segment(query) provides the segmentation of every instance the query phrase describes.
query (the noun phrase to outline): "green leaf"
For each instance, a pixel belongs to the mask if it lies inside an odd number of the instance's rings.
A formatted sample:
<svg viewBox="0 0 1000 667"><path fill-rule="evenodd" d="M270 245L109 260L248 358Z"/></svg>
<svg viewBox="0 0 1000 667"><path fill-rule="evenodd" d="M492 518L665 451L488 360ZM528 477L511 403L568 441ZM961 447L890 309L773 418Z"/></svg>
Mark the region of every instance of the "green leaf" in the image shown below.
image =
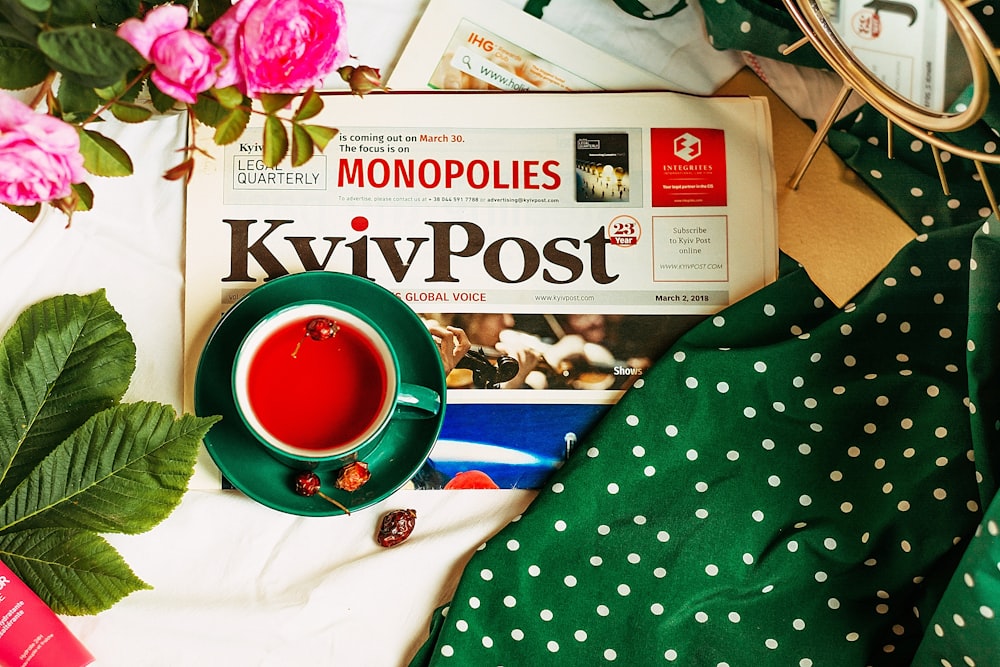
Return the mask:
<svg viewBox="0 0 1000 667"><path fill-rule="evenodd" d="M88 183L78 183L71 186L78 199L76 210L81 211L91 210L93 208L94 194Z"/></svg>
<svg viewBox="0 0 1000 667"><path fill-rule="evenodd" d="M26 9L40 13L49 11L52 7L52 3L51 0L19 0L21 5L23 5Z"/></svg>
<svg viewBox="0 0 1000 667"><path fill-rule="evenodd" d="M80 136L80 151L84 158L84 168L92 174L111 177L131 175L134 171L131 159L123 148L111 139L95 131L82 128L77 128Z"/></svg>
<svg viewBox="0 0 1000 667"><path fill-rule="evenodd" d="M137 104L116 103L111 105L110 109L115 118L126 123L141 123L151 118L153 114L152 110Z"/></svg>
<svg viewBox="0 0 1000 667"><path fill-rule="evenodd" d="M244 96L234 85L226 88L217 89L213 89L212 93L217 101L226 109L231 110L236 108L240 105L250 107L249 99Z"/></svg>
<svg viewBox="0 0 1000 667"><path fill-rule="evenodd" d="M37 203L30 206L21 206L4 203L4 206L13 212L19 215L30 222L34 222L40 214L42 205Z"/></svg>
<svg viewBox="0 0 1000 667"><path fill-rule="evenodd" d="M194 112L195 116L199 122L210 127L217 127L225 118L229 111L219 103L217 99L211 95L203 93L198 95L196 103L190 107Z"/></svg>
<svg viewBox="0 0 1000 667"><path fill-rule="evenodd" d="M302 121L316 116L324 109L324 103L322 97L314 89L310 88L302 97L299 107L293 117L294 121Z"/></svg>
<svg viewBox="0 0 1000 667"><path fill-rule="evenodd" d="M117 26L128 18L140 16L141 0L97 0L94 4L100 23L109 26Z"/></svg>
<svg viewBox="0 0 1000 667"><path fill-rule="evenodd" d="M293 167L302 166L310 160L314 153L314 143L309 133L298 124L293 124L292 131L291 161Z"/></svg>
<svg viewBox="0 0 1000 667"><path fill-rule="evenodd" d="M224 13L231 7L231 0L199 0L197 6L198 26L204 29L213 23Z"/></svg>
<svg viewBox="0 0 1000 667"><path fill-rule="evenodd" d="M49 68L42 54L38 50L27 48L22 45L0 45L0 88L11 90L17 90L27 88L41 83L49 73Z"/></svg>
<svg viewBox="0 0 1000 667"><path fill-rule="evenodd" d="M265 165L272 168L278 165L288 152L289 144L288 136L284 126L280 120L274 116L267 116L264 127L263 150L263 158Z"/></svg>
<svg viewBox="0 0 1000 667"><path fill-rule="evenodd" d="M0 498L6 499L35 466L93 414L121 401L135 367L135 347L121 317L111 306L102 290L84 296L66 295L44 300L23 311L0 341L0 423Z"/></svg>
<svg viewBox="0 0 1000 667"><path fill-rule="evenodd" d="M314 142L321 152L325 149L328 144L339 132L337 129L324 126L312 125L302 125L303 129L308 132Z"/></svg>
<svg viewBox="0 0 1000 667"><path fill-rule="evenodd" d="M71 117L78 116L85 117L97 109L100 104L100 99L94 89L80 85L74 81L68 80L62 80L58 88L57 97L63 115Z"/></svg>
<svg viewBox="0 0 1000 667"><path fill-rule="evenodd" d="M74 79L84 85L96 88L109 86L124 78L129 70L139 67L145 62L133 47L110 30L96 27L77 25L70 27L44 31L38 37L38 45L53 67L67 78Z"/></svg>
<svg viewBox="0 0 1000 667"><path fill-rule="evenodd" d="M173 108L177 104L177 100L163 92L148 78L146 82L152 103L155 109L160 113L164 113Z"/></svg>
<svg viewBox="0 0 1000 667"><path fill-rule="evenodd" d="M260 97L261 106L267 114L272 114L285 108L296 96L292 94L285 94L263 93Z"/></svg>
<svg viewBox="0 0 1000 667"><path fill-rule="evenodd" d="M133 534L148 530L167 517L180 501L194 468L202 437L218 418L184 415L178 418L172 406L148 402L118 404L96 414L75 431L38 464L0 507L0 532L48 527L81 528L103 533L118 532Z"/></svg>
<svg viewBox="0 0 1000 667"><path fill-rule="evenodd" d="M216 131L214 135L214 140L217 145L225 145L234 142L243 134L250 120L250 113L244 109L238 108L229 112L216 127Z"/></svg>
<svg viewBox="0 0 1000 667"><path fill-rule="evenodd" d="M45 602L57 613L71 615L94 614L110 607L120 599L133 592L151 587L138 578L116 550L103 538L89 531L61 528L42 528L0 534L0 558Z"/></svg>

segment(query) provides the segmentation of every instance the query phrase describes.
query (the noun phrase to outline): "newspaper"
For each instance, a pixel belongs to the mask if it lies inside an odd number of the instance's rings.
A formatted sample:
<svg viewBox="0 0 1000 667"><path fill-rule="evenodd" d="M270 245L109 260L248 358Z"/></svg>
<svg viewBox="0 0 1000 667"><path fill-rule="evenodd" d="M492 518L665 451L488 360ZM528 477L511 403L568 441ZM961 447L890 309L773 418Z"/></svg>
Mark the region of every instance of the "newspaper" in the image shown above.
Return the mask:
<svg viewBox="0 0 1000 667"><path fill-rule="evenodd" d="M321 122L341 130L324 152L300 168L262 166L259 128L251 126L239 141L220 149L202 132L197 145L214 151L213 159L201 159L189 189L186 240L185 361L188 398L200 352L219 317L234 300L277 275L312 269L360 274L389 289L423 318L462 327L491 370L508 356L518 362L515 376L484 377L473 368L457 368L449 375L446 418L426 469L413 483L420 488L441 488L465 471L476 470L501 488L536 488L582 436L678 336L700 320L771 281L777 270L775 185L768 106L760 97L703 98L671 92L512 94L428 92L356 96L330 93ZM194 483L218 484L218 472L204 456Z"/></svg>
<svg viewBox="0 0 1000 667"><path fill-rule="evenodd" d="M520 92L539 91L559 92L597 90L685 90L681 86L604 52L512 6L493 0L431 0L388 78L388 85L395 90L496 90Z"/></svg>

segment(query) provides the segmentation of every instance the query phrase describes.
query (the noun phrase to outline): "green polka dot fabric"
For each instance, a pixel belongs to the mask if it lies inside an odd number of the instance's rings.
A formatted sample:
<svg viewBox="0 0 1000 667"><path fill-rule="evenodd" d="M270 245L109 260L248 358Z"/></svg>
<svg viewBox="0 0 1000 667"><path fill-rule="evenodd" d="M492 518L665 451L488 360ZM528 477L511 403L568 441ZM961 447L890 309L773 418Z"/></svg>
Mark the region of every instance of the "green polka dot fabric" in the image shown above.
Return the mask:
<svg viewBox="0 0 1000 667"><path fill-rule="evenodd" d="M735 666L1000 665L1000 507L996 502L1000 430L1000 222L992 217L973 165L957 159L945 162L951 192L943 194L928 147L901 133L894 138L895 160L884 154L886 121L867 106L838 126L829 143L854 170L919 233L869 286L842 309L828 302L801 268L784 256L778 281L707 319L683 337L585 438L524 514L481 547L469 562L450 604L440 610L412 665L658 665Z"/></svg>

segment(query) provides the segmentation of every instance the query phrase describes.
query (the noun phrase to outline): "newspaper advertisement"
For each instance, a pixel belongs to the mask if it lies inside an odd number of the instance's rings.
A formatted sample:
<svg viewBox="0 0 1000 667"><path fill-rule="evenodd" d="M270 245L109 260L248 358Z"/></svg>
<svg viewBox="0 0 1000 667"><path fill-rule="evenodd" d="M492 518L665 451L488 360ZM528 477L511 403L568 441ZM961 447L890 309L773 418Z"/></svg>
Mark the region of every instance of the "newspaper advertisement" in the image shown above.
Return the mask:
<svg viewBox="0 0 1000 667"><path fill-rule="evenodd" d="M510 5L489 0L431 0L388 79L389 88L396 90L488 90L521 92L542 91L555 92L605 90L684 90L680 86L600 50Z"/></svg>
<svg viewBox="0 0 1000 667"><path fill-rule="evenodd" d="M425 320L461 328L473 343L467 359L449 374L444 424L425 469L411 482L418 488L447 488L461 473L472 471L486 487L537 488L587 431L682 333L701 320L773 280L777 270L776 202L769 113L765 99L744 97L703 98L670 92L509 94L426 92L356 96L330 93L320 122L340 129L324 152L299 168L263 166L260 128L250 127L238 142L214 150L213 159L201 159L189 189L186 247L185 362L189 396L198 357L215 323L230 305L259 285L288 273L329 270L363 276L390 290ZM201 148L214 146L207 134L196 139Z"/></svg>

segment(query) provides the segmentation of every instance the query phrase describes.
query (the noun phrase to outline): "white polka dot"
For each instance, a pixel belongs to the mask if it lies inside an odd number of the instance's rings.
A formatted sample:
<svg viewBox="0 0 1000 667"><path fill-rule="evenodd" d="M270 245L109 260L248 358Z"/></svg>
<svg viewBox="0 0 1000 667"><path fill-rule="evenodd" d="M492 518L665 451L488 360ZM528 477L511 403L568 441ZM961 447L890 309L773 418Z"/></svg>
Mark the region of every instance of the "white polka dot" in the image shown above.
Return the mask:
<svg viewBox="0 0 1000 667"><path fill-rule="evenodd" d="M669 661L675 661L678 656L678 652L672 649L668 649L664 654L664 658Z"/></svg>
<svg viewBox="0 0 1000 667"><path fill-rule="evenodd" d="M510 632L511 636L515 641L519 641L523 640L524 636L525 636L523 630L515 628Z"/></svg>
<svg viewBox="0 0 1000 667"><path fill-rule="evenodd" d="M597 567L601 565L602 565L603 561L602 557L596 555L591 557L589 561L593 566Z"/></svg>
<svg viewBox="0 0 1000 667"><path fill-rule="evenodd" d="M678 351L674 353L673 358L677 363L683 362L686 358L686 353L682 351Z"/></svg>
<svg viewBox="0 0 1000 667"><path fill-rule="evenodd" d="M605 605L601 604L596 607L596 613L604 618L610 614L610 609Z"/></svg>
<svg viewBox="0 0 1000 667"><path fill-rule="evenodd" d="M639 422L639 418L635 415L628 415L626 418L626 423L630 426L636 426Z"/></svg>
<svg viewBox="0 0 1000 667"><path fill-rule="evenodd" d="M553 612L548 609L542 609L539 613L540 619L547 622L552 620L554 616Z"/></svg>
<svg viewBox="0 0 1000 667"><path fill-rule="evenodd" d="M754 362L754 370L760 373L767 371L767 366L765 362L761 361Z"/></svg>
<svg viewBox="0 0 1000 667"><path fill-rule="evenodd" d="M664 543L670 540L670 534L666 531L661 531L657 532L657 540Z"/></svg>
<svg viewBox="0 0 1000 667"><path fill-rule="evenodd" d="M475 609L480 608L481 602L478 597L473 596L469 599L468 603L470 608Z"/></svg>
<svg viewBox="0 0 1000 667"><path fill-rule="evenodd" d="M735 611L733 611L728 613L728 619L733 623L739 623L741 619L741 615Z"/></svg>
<svg viewBox="0 0 1000 667"><path fill-rule="evenodd" d="M691 449L686 452L686 458L691 461L695 461L698 457L698 453L695 449Z"/></svg>
<svg viewBox="0 0 1000 667"><path fill-rule="evenodd" d="M651 613L658 616L663 614L666 611L663 605L659 603L653 603L650 608Z"/></svg>
<svg viewBox="0 0 1000 667"><path fill-rule="evenodd" d="M509 595L504 597L503 602L506 607L511 608L515 607L517 602L514 596Z"/></svg>
<svg viewBox="0 0 1000 667"><path fill-rule="evenodd" d="M706 623L708 620L708 615L702 611L698 611L694 616L696 621L700 623Z"/></svg>
<svg viewBox="0 0 1000 667"><path fill-rule="evenodd" d="M754 556L750 553L744 553L742 557L743 562L747 565L750 565L754 563Z"/></svg>
<svg viewBox="0 0 1000 667"><path fill-rule="evenodd" d="M539 576L541 571L537 565L530 565L527 570L530 576L535 577Z"/></svg>
<svg viewBox="0 0 1000 667"><path fill-rule="evenodd" d="M489 569L483 569L480 573L481 578L485 581L491 581L493 578L493 572Z"/></svg>
<svg viewBox="0 0 1000 667"><path fill-rule="evenodd" d="M586 453L588 457L591 458L595 458L600 455L599 454L599 450L595 447L589 447Z"/></svg>
<svg viewBox="0 0 1000 667"><path fill-rule="evenodd" d="M604 651L604 658L609 661L614 661L617 656L616 652L612 649L609 648Z"/></svg>
<svg viewBox="0 0 1000 667"><path fill-rule="evenodd" d="M720 315L713 317L713 322L714 326L719 327L723 327L725 324L725 318Z"/></svg>
<svg viewBox="0 0 1000 667"><path fill-rule="evenodd" d="M509 551L516 551L521 547L518 541L514 539L510 539L507 543L507 547Z"/></svg>
<svg viewBox="0 0 1000 667"><path fill-rule="evenodd" d="M747 406L749 407L744 408L743 413L746 418L751 419L756 416L756 411L753 407Z"/></svg>
<svg viewBox="0 0 1000 667"><path fill-rule="evenodd" d="M559 645L555 640L550 640L546 646L549 651L553 653L557 653L559 649Z"/></svg>
<svg viewBox="0 0 1000 667"><path fill-rule="evenodd" d="M776 311L774 305L770 304L765 304L763 311L766 316L773 316Z"/></svg>
<svg viewBox="0 0 1000 667"><path fill-rule="evenodd" d="M665 434L670 437L674 437L679 433L678 428L674 425L668 425L665 429Z"/></svg>
<svg viewBox="0 0 1000 667"><path fill-rule="evenodd" d="M698 386L698 380L693 377L688 377L685 381L685 385L689 388L693 389Z"/></svg>
<svg viewBox="0 0 1000 667"><path fill-rule="evenodd" d="M577 578L572 575L567 575L564 579L564 584L568 587L575 587L577 584Z"/></svg>
<svg viewBox="0 0 1000 667"><path fill-rule="evenodd" d="M597 527L598 534L603 535L608 535L610 532L610 525L602 524Z"/></svg>
<svg viewBox="0 0 1000 667"><path fill-rule="evenodd" d="M639 445L633 446L632 453L634 457L640 458L645 455L645 448Z"/></svg>
<svg viewBox="0 0 1000 667"><path fill-rule="evenodd" d="M765 641L765 645L767 648L772 650L777 649L778 645L777 639L769 638Z"/></svg>
<svg viewBox="0 0 1000 667"><path fill-rule="evenodd" d="M643 515L637 515L633 517L633 522L637 525L645 525L645 524L647 520L645 516Z"/></svg>
<svg viewBox="0 0 1000 667"><path fill-rule="evenodd" d="M555 493L562 493L565 489L563 483L558 482L551 485L551 490Z"/></svg>
<svg viewBox="0 0 1000 667"><path fill-rule="evenodd" d="M740 24L740 31L743 33L748 33L751 31L752 27L750 23L746 21L745 21Z"/></svg>
<svg viewBox="0 0 1000 667"><path fill-rule="evenodd" d="M713 564L708 564L705 569L706 574L713 577L719 574L719 569L717 565Z"/></svg>
<svg viewBox="0 0 1000 667"><path fill-rule="evenodd" d="M461 632L466 632L469 626L467 621L463 619L459 619L455 624L456 629Z"/></svg>
<svg viewBox="0 0 1000 667"><path fill-rule="evenodd" d="M494 643L491 637L487 636L484 636L481 641L482 641L482 645L486 648L490 648L492 647Z"/></svg>
<svg viewBox="0 0 1000 667"><path fill-rule="evenodd" d="M730 387L728 383L724 381L720 381L722 382L717 383L716 388L719 393L726 393L729 391Z"/></svg>
<svg viewBox="0 0 1000 667"><path fill-rule="evenodd" d="M759 523L764 520L764 514L761 510L756 510L752 512L751 516L753 520Z"/></svg>
<svg viewBox="0 0 1000 667"><path fill-rule="evenodd" d="M609 483L607 487L607 491L609 494L614 495L618 493L620 489L618 484L614 483Z"/></svg>
<svg viewBox="0 0 1000 667"><path fill-rule="evenodd" d="M775 487L779 486L781 482L780 478L776 475L769 476L767 481L770 486Z"/></svg>
<svg viewBox="0 0 1000 667"><path fill-rule="evenodd" d="M587 632L583 630L578 630L574 632L574 638L578 641L582 642L587 640L588 636Z"/></svg>
<svg viewBox="0 0 1000 667"><path fill-rule="evenodd" d="M563 520L557 520L554 524L554 529L559 532L562 532L566 530L567 526L566 522Z"/></svg>
<svg viewBox="0 0 1000 667"><path fill-rule="evenodd" d="M709 515L709 510L702 508L698 508L695 512L696 517L700 519L706 519Z"/></svg>
<svg viewBox="0 0 1000 667"><path fill-rule="evenodd" d="M454 650L452 646L448 645L443 645L440 650L441 655L445 657L452 657L454 654Z"/></svg>

